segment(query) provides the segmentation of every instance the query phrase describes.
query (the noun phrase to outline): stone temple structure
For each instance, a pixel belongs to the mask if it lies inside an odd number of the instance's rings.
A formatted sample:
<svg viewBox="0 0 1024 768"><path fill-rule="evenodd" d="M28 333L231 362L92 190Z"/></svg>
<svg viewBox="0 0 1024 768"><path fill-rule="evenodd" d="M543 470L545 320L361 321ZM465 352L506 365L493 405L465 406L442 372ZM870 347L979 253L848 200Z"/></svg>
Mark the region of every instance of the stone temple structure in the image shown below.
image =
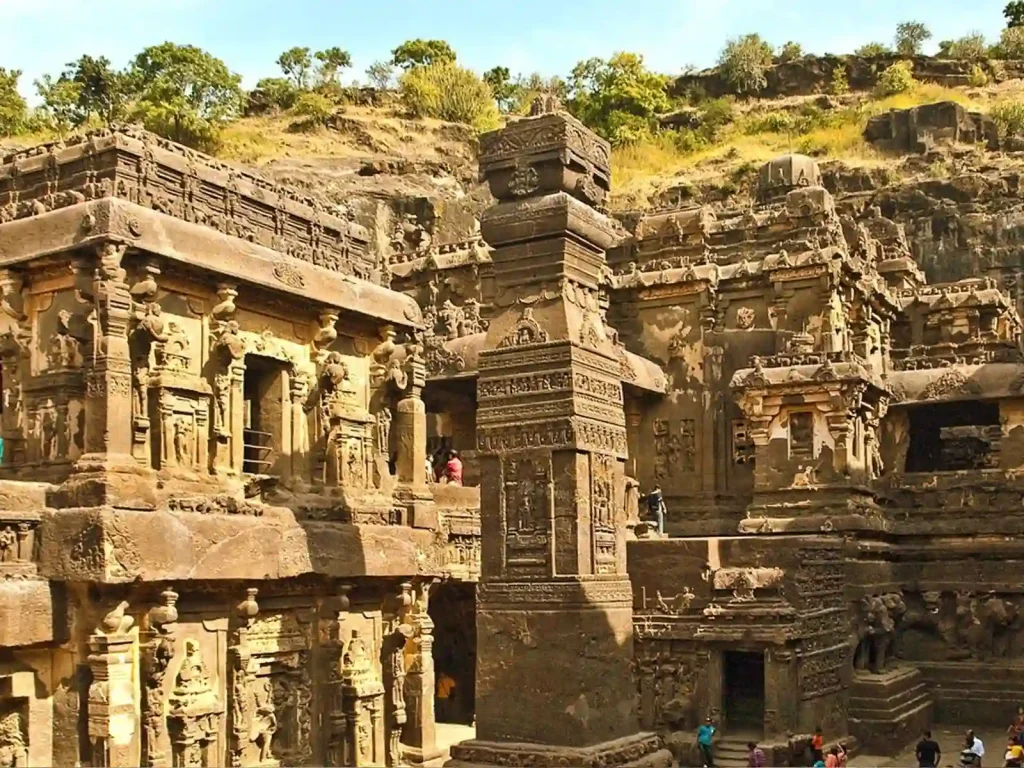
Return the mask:
<svg viewBox="0 0 1024 768"><path fill-rule="evenodd" d="M1003 726L1015 712L1024 678L1024 627L1019 508L1024 498L1024 372L1017 307L987 276L927 286L900 225L875 210L840 215L813 159L791 154L762 168L756 205L746 210L683 207L612 218L602 209L610 186L609 147L554 104L539 104L534 115L480 138L480 168L494 198L473 241L437 244L413 232L414 252L373 258L368 233L348 214L134 129L106 131L7 157L0 166L0 428L0 766L391 766L443 762L436 722L475 723L475 736L450 748L452 766L665 766L691 763L694 726L708 715L722 728L724 757L753 735L777 765L800 765L811 732L872 752L898 749L933 721ZM426 460L448 448L465 460L465 487L428 481ZM659 486L667 504L665 535L643 520L641 496Z"/></svg>

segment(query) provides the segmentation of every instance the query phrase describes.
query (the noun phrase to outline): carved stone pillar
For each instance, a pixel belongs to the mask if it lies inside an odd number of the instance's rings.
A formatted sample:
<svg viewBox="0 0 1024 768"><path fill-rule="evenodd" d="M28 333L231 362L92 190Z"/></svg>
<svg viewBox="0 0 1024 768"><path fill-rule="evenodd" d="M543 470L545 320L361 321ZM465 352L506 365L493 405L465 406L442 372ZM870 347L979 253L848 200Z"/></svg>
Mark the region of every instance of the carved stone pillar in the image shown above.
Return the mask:
<svg viewBox="0 0 1024 768"><path fill-rule="evenodd" d="M348 750L347 744L348 720L345 710L344 697L345 690L343 681L344 667L343 658L345 645L348 634L347 623L350 605L349 595L352 589L352 585L341 585L337 596L338 604L335 625L336 635L333 639L332 645L336 644L339 655L330 678L332 685L333 700L325 720L328 724L327 764L333 766L346 766L345 760Z"/></svg>
<svg viewBox="0 0 1024 768"><path fill-rule="evenodd" d="M393 602L395 613L390 631L385 635L382 652L384 664L384 685L387 693L386 700L387 720L386 724L387 762L388 766L399 766L407 764L404 758L401 743L404 728L408 720L405 689L406 675L406 643L413 635L415 630L408 620L409 607L412 603L412 584L403 582Z"/></svg>
<svg viewBox="0 0 1024 768"><path fill-rule="evenodd" d="M236 312L234 301L239 293L233 284L219 284L217 291L219 302L212 310L213 322L211 326L214 379L213 393L215 449L213 459L214 472L230 476L238 476L242 474L244 454L243 435L244 425L244 381L246 345L240 334L238 323L233 319Z"/></svg>
<svg viewBox="0 0 1024 768"><path fill-rule="evenodd" d="M491 244L497 306L478 363L478 393L494 393L479 397L477 436L481 470L482 574L478 587L477 738L451 748L456 764L522 766L546 763L667 766L672 761L655 734L640 732L633 664L632 588L626 570L625 514L621 502L627 446L620 352L600 317L599 289L606 267L605 250L617 242L611 220L594 209L605 199L609 184L609 146L569 115L550 111L481 137L480 166L498 203L485 212L480 223L484 239Z"/></svg>
<svg viewBox="0 0 1024 768"><path fill-rule="evenodd" d="M93 677L88 694L88 733L92 755L92 765L104 768L139 765L136 735L138 714L133 679L133 664L136 657L136 638L130 631L134 619L124 613L129 603L124 602L104 617L101 628L89 638L90 655L87 660Z"/></svg>
<svg viewBox="0 0 1024 768"><path fill-rule="evenodd" d="M356 768L386 765L386 753L382 720L384 696L384 687L374 668L366 645L357 630L353 630L342 664L342 709L345 719L344 758L340 765Z"/></svg>
<svg viewBox="0 0 1024 768"><path fill-rule="evenodd" d="M422 764L434 759L442 753L436 742L434 694L435 690L435 674L433 658L434 624L428 613L429 593L434 581L426 581L417 586L417 593L408 613L408 620L415 630L405 645L407 671L405 682L407 717L402 739L406 759L412 764Z"/></svg>
<svg viewBox="0 0 1024 768"><path fill-rule="evenodd" d="M310 393L310 377L305 371L293 370L289 378L289 390L291 414L291 456L290 479L293 485L297 483L304 485L311 481L309 432L305 409L305 405Z"/></svg>
<svg viewBox="0 0 1024 768"><path fill-rule="evenodd" d="M149 611L150 638L145 647L141 658L142 666L143 716L142 765L154 768L168 768L170 764L170 750L167 733L165 685L169 666L174 654L174 637L178 613L175 606L178 596L172 589L166 589L162 594L162 603Z"/></svg>
<svg viewBox="0 0 1024 768"><path fill-rule="evenodd" d="M172 753L172 765L176 768L205 768L216 765L220 762L217 746L220 723L224 709L204 662L198 641L189 637L184 644L184 655L169 698L168 723Z"/></svg>
<svg viewBox="0 0 1024 768"><path fill-rule="evenodd" d="M408 511L408 522L415 527L433 529L437 527L437 513L434 507L431 493L426 481L425 471L427 434L426 413L421 394L426 378L426 369L418 353L410 356L407 361L408 383L405 396L397 402L394 428L397 432L397 485L396 496Z"/></svg>

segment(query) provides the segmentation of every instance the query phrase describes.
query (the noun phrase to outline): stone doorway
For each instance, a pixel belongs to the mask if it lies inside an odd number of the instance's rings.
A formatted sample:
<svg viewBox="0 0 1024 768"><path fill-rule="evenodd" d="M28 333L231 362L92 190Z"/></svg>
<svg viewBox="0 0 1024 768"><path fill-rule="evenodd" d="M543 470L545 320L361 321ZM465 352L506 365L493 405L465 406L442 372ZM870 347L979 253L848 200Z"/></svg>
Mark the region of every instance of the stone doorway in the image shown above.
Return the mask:
<svg viewBox="0 0 1024 768"><path fill-rule="evenodd" d="M474 583L449 580L432 589L429 605L429 615L435 623L433 653L435 672L435 720L440 723L472 725L475 717L476 633L475 616L476 604ZM441 696L445 676L454 682L454 688L450 689L447 696Z"/></svg>
<svg viewBox="0 0 1024 768"><path fill-rule="evenodd" d="M731 731L741 730L759 732L763 730L765 689L765 665L763 652L727 651L723 655L723 692L724 720Z"/></svg>
<svg viewBox="0 0 1024 768"><path fill-rule="evenodd" d="M243 381L244 413L244 431L243 472L252 475L280 475L281 449L286 417L290 416L287 410L288 396L287 389L288 385L285 364L275 359L248 354Z"/></svg>

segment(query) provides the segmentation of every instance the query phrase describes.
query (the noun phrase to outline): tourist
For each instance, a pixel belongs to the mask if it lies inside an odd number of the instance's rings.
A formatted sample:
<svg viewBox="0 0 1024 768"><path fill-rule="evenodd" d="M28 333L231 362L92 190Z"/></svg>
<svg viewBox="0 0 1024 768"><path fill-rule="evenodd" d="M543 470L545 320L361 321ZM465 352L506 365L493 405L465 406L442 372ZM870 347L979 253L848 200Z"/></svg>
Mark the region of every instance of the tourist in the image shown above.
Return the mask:
<svg viewBox="0 0 1024 768"><path fill-rule="evenodd" d="M1024 705L1018 707L1016 718L1007 731L1008 735L1012 741L1016 741L1024 746Z"/></svg>
<svg viewBox="0 0 1024 768"><path fill-rule="evenodd" d="M442 672L439 676L437 681L438 719L444 722L452 722L454 717L452 706L454 702L454 694L456 687L456 681L446 672Z"/></svg>
<svg viewBox="0 0 1024 768"><path fill-rule="evenodd" d="M811 747L814 761L824 761L823 749L824 745L823 732L822 726L818 726L811 740Z"/></svg>
<svg viewBox="0 0 1024 768"><path fill-rule="evenodd" d="M655 521L660 535L664 535L666 506L664 501L662 492L659 485L655 485L651 492L647 495L646 500L649 516L649 520Z"/></svg>
<svg viewBox="0 0 1024 768"><path fill-rule="evenodd" d="M449 457L443 473L448 484L461 486L463 482L463 464L456 450L450 450Z"/></svg>
<svg viewBox="0 0 1024 768"><path fill-rule="evenodd" d="M975 764L977 768L981 768L983 758L985 751L982 741L976 737L975 733L973 729L967 731L965 737L965 741L971 750L977 757Z"/></svg>
<svg viewBox="0 0 1024 768"><path fill-rule="evenodd" d="M840 750L838 746L832 746L825 758L825 768L840 768L841 764L840 757Z"/></svg>
<svg viewBox="0 0 1024 768"><path fill-rule="evenodd" d="M1011 739L1008 745L1004 758L1004 768L1021 768L1024 763L1024 746L1023 748L1017 739Z"/></svg>
<svg viewBox="0 0 1024 768"><path fill-rule="evenodd" d="M711 717L707 717L705 723L699 726L697 734L697 743L701 756L704 768L714 768L713 753L712 744L716 729L713 724Z"/></svg>
<svg viewBox="0 0 1024 768"><path fill-rule="evenodd" d="M748 765L752 768L763 768L768 765L765 754L755 742L748 742L747 746L749 751Z"/></svg>
<svg viewBox="0 0 1024 768"><path fill-rule="evenodd" d="M838 745L838 754L839 764L840 768L846 768L849 755L848 756L848 751L844 743L840 742Z"/></svg>
<svg viewBox="0 0 1024 768"><path fill-rule="evenodd" d="M934 768L938 766L941 755L940 745L932 739L931 730L923 730L921 739L916 746L915 753L919 768Z"/></svg>
<svg viewBox="0 0 1024 768"><path fill-rule="evenodd" d="M430 456L425 456L425 480L428 485L434 483L435 479L435 473L432 461Z"/></svg>

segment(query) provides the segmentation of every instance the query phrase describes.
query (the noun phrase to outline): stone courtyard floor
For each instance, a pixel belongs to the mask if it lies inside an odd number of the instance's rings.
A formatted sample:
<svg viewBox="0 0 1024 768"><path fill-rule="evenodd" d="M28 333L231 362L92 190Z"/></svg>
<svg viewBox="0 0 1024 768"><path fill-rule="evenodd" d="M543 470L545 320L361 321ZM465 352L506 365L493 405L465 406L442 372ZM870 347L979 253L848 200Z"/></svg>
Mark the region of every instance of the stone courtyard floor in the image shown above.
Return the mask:
<svg viewBox="0 0 1024 768"><path fill-rule="evenodd" d="M943 768L950 766L957 766L966 730L972 727L969 723L962 726L950 725L932 726L932 737L939 742L942 755L939 765ZM1006 729L976 729L975 729L985 748L985 755L981 764L987 768L1000 768L1004 762L1003 758L1006 746ZM872 766L886 768L898 766L912 768L917 766L914 751L916 740L906 750L894 758L861 754L849 761L849 765L858 768Z"/></svg>

